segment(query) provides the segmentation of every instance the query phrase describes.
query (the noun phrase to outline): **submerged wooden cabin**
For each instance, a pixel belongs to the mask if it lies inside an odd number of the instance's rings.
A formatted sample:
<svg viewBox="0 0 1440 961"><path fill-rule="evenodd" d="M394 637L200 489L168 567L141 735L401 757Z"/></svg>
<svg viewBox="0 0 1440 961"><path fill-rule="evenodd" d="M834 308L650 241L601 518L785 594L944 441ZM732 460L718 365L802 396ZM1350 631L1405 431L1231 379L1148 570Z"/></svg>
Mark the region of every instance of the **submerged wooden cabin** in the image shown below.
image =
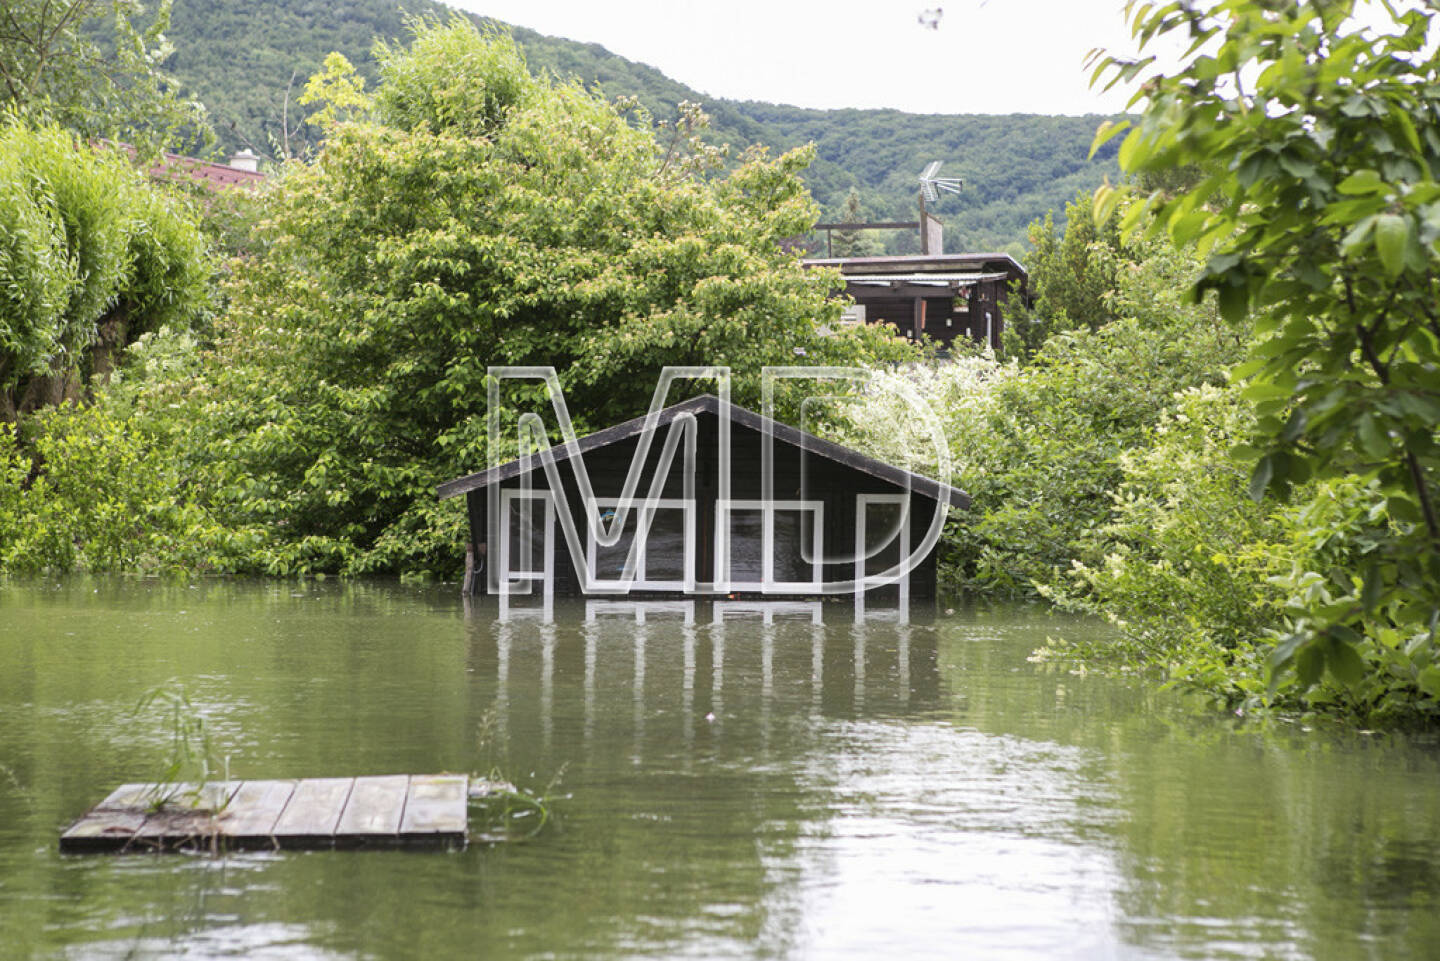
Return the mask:
<svg viewBox="0 0 1440 961"><path fill-rule="evenodd" d="M466 495L476 590L494 594L619 595L634 594L803 596L883 590L904 599L933 597L936 588L934 539L950 507L968 507L969 497L959 490L706 394L551 449L549 457L534 455L440 485L441 498ZM901 573L900 560L915 554L913 566ZM627 476L634 482L627 498Z"/></svg>
<svg viewBox="0 0 1440 961"><path fill-rule="evenodd" d="M1006 302L1012 292L1026 296L1029 273L1014 258L1004 253L922 254L918 255L807 259L806 266L839 268L845 284L844 293L856 303L849 316L857 323L889 323L911 341L927 336L946 350L962 336L999 350L1004 323Z"/></svg>

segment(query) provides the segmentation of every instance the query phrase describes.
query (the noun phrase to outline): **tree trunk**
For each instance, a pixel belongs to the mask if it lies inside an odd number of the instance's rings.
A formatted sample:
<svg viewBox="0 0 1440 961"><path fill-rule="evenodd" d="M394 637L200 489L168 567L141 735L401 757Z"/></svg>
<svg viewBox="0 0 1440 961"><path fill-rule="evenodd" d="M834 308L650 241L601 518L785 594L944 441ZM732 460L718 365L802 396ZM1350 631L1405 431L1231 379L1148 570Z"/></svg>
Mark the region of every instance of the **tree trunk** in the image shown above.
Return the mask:
<svg viewBox="0 0 1440 961"><path fill-rule="evenodd" d="M127 344L129 321L127 308L122 305L103 318L97 328L97 339L91 350L91 384L108 384L113 371L118 364L118 356Z"/></svg>

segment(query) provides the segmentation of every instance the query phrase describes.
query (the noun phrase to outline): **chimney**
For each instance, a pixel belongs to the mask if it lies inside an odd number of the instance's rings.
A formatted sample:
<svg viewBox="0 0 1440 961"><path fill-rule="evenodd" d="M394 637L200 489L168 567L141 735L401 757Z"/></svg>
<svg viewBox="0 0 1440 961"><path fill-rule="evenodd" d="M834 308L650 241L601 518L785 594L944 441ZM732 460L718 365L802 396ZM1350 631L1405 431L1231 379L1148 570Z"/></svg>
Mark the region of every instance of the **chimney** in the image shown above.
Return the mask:
<svg viewBox="0 0 1440 961"><path fill-rule="evenodd" d="M247 148L231 156L229 161L229 165L235 168L251 172L257 172L260 157Z"/></svg>
<svg viewBox="0 0 1440 961"><path fill-rule="evenodd" d="M928 255L936 255L943 254L943 225L940 220L924 210L922 205L921 238L922 253Z"/></svg>

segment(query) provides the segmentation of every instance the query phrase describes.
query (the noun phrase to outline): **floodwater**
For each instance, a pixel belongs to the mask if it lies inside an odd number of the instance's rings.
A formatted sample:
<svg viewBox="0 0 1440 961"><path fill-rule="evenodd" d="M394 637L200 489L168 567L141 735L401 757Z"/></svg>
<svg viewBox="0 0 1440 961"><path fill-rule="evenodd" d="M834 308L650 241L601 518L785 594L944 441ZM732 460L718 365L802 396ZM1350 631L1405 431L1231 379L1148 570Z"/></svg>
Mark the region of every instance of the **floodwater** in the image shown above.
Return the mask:
<svg viewBox="0 0 1440 961"><path fill-rule="evenodd" d="M1440 752L1433 741L1225 717L1140 679L1082 675L1026 657L1050 636L1107 630L1026 608L857 619L848 605L559 605L550 624L528 611L465 610L453 586L210 583L196 586L76 580L0 585L0 958L448 959L453 958L1376 958L1434 958L1440 944ZM121 782L150 778L167 755L167 719L131 709L150 687L180 680L236 778L498 771L525 787L557 793L558 824L532 841L446 852L332 852L193 855L60 856L55 841L67 823Z"/></svg>

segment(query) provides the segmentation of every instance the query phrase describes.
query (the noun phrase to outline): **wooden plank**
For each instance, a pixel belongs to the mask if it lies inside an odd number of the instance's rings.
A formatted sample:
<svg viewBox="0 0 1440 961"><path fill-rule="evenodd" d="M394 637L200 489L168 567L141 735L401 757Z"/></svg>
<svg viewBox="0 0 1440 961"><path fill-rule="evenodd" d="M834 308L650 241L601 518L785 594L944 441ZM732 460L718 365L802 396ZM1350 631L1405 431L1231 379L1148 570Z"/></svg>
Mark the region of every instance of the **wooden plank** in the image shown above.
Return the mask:
<svg viewBox="0 0 1440 961"><path fill-rule="evenodd" d="M60 838L60 851L68 853L86 853L118 851L130 844L135 834L144 824L150 813L149 802L155 785L151 783L131 783L120 786L66 830Z"/></svg>
<svg viewBox="0 0 1440 961"><path fill-rule="evenodd" d="M275 846L275 826L290 800L297 784L295 780L276 780L272 781L244 781L219 820L219 829L229 847L238 848Z"/></svg>
<svg viewBox="0 0 1440 961"><path fill-rule="evenodd" d="M133 845L163 849L207 847L213 845L218 835L218 816L226 807L240 785L238 781L208 782L201 785L187 784L176 785L169 801L160 810L152 812L145 822L134 834Z"/></svg>
<svg viewBox="0 0 1440 961"><path fill-rule="evenodd" d="M406 775L357 777L336 829L336 843L354 844L381 843L397 839L403 814L410 779Z"/></svg>
<svg viewBox="0 0 1440 961"><path fill-rule="evenodd" d="M919 221L888 221L886 222L863 222L855 223L833 222L819 223L815 224L815 229L825 229L830 230L847 229L918 229L921 225Z"/></svg>
<svg viewBox="0 0 1440 961"><path fill-rule="evenodd" d="M326 846L333 844L336 828L355 781L351 778L327 778L323 779L305 779L298 782L287 805L274 826L275 837L280 838L283 848Z"/></svg>
<svg viewBox="0 0 1440 961"><path fill-rule="evenodd" d="M467 833L469 779L462 775L397 776L205 783L194 797L192 785L166 786L174 799L159 810L153 809L154 785L123 784L60 835L61 851L80 852L242 848L268 846L287 849L340 846L465 845Z"/></svg>
<svg viewBox="0 0 1440 961"><path fill-rule="evenodd" d="M151 792L158 786L153 783L123 784L97 805L93 810L103 810L148 808L151 797Z"/></svg>
<svg viewBox="0 0 1440 961"><path fill-rule="evenodd" d="M59 846L63 853L88 853L120 851L130 844L135 834L144 824L148 817L148 812L142 808L93 810L69 827L61 836Z"/></svg>
<svg viewBox="0 0 1440 961"><path fill-rule="evenodd" d="M399 833L402 839L409 841L432 841L438 843L464 842L468 820L468 777L453 775L411 776Z"/></svg>

